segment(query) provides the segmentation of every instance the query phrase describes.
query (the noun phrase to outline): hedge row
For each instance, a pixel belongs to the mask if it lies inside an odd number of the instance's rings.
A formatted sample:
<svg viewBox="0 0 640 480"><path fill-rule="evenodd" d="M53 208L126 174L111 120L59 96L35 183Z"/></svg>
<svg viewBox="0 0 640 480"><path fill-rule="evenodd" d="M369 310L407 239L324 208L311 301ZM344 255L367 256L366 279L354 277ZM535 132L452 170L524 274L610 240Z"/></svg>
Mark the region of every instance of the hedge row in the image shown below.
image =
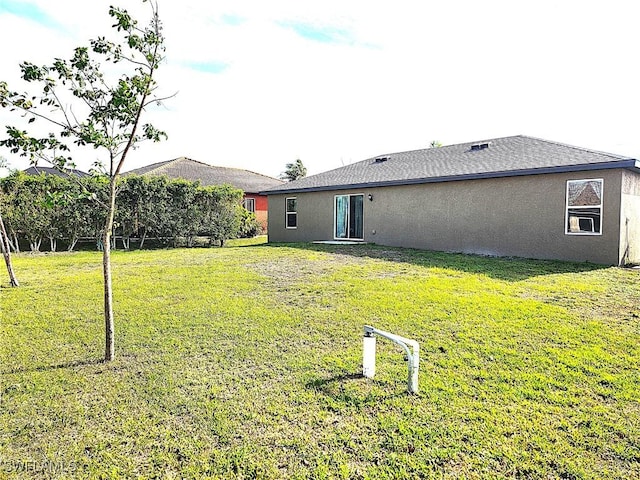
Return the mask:
<svg viewBox="0 0 640 480"><path fill-rule="evenodd" d="M179 179L130 175L119 178L115 222L113 235L114 249L119 239L127 250L134 238L142 249L148 239L157 239L164 243L175 245L180 241L191 247L197 237L206 237L211 245L223 245L228 238L254 236L259 233L260 227L254 216L241 206L243 192L228 185L203 187L197 183ZM69 250L74 249L80 239L92 239L99 249L106 212L108 180L103 176L63 177L45 174L34 176L19 172L15 172L0 180L0 207L13 251L20 251L21 245L34 251L41 250L43 240L48 240L48 250L55 251L61 242Z"/></svg>

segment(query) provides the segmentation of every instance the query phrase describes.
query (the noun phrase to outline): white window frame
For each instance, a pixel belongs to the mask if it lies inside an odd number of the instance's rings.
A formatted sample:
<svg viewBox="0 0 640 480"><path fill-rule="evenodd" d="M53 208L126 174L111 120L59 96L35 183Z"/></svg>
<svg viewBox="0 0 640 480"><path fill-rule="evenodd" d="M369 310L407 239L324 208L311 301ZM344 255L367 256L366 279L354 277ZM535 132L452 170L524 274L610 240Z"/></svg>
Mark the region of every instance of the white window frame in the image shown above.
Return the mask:
<svg viewBox="0 0 640 480"><path fill-rule="evenodd" d="M565 235L578 236L601 236L603 229L603 208L604 186L604 179L600 178L596 178L592 179L571 179L566 181L565 208L565 216L564 227ZM569 206L569 185L574 182L600 182L600 202L598 205L578 206ZM600 226L599 231L571 231L570 226L569 212L570 208L572 211L599 209ZM588 220L593 224L593 219L590 217L579 217L578 215L577 219Z"/></svg>
<svg viewBox="0 0 640 480"><path fill-rule="evenodd" d="M351 193L349 194L338 194L334 195L333 210L333 234L334 240L364 241L364 236L365 232L364 225L364 201L366 197L364 193ZM362 223L363 221L362 229L362 238L352 237L340 237L336 236L337 230L337 198L345 196L349 198L349 206L351 201L350 197L355 196L362 196L363 200L362 205L363 209L362 216L363 214ZM350 223L350 208L347 208L347 217L346 221L347 229L347 236L348 232Z"/></svg>
<svg viewBox="0 0 640 480"><path fill-rule="evenodd" d="M255 211L256 199L251 197L246 197L243 202L244 207L248 212L255 213Z"/></svg>
<svg viewBox="0 0 640 480"><path fill-rule="evenodd" d="M286 197L285 200L285 228L288 229L297 229L297 197ZM291 211L288 210L289 199L290 200L295 200L295 210ZM295 226L289 226L289 215L293 215L295 219Z"/></svg>

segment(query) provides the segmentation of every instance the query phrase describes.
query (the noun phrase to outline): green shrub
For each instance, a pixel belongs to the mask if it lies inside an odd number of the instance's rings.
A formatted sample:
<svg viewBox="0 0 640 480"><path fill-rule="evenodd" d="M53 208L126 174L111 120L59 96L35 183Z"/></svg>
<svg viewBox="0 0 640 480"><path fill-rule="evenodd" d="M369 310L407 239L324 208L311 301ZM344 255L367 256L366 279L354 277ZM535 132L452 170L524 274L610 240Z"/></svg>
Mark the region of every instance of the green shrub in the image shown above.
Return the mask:
<svg viewBox="0 0 640 480"><path fill-rule="evenodd" d="M262 227L256 218L255 214L246 210L247 209L242 208L240 214L240 228L238 234L238 238L252 238L261 234L262 234Z"/></svg>

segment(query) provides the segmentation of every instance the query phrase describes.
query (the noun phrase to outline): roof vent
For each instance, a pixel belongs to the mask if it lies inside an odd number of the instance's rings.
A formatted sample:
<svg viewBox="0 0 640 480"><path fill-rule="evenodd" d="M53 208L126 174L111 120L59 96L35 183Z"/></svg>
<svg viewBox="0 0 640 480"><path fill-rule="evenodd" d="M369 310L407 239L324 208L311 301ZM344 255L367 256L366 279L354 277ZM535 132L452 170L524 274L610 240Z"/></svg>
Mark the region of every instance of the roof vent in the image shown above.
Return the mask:
<svg viewBox="0 0 640 480"><path fill-rule="evenodd" d="M485 149L489 148L490 144L489 142L487 142L483 143L475 144L471 145L471 151L476 151Z"/></svg>
<svg viewBox="0 0 640 480"><path fill-rule="evenodd" d="M375 163L382 163L390 159L389 158L388 156L385 157L379 157L375 158Z"/></svg>

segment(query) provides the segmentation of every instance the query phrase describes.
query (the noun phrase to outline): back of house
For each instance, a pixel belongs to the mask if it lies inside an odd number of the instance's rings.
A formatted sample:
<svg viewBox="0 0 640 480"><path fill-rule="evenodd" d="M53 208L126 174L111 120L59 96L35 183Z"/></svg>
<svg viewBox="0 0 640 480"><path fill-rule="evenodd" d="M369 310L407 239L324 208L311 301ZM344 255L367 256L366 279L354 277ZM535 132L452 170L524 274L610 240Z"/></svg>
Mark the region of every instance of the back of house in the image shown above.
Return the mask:
<svg viewBox="0 0 640 480"><path fill-rule="evenodd" d="M640 263L640 163L635 159L526 136L514 136L434 148L381 155L330 171L271 188L263 192L269 196L269 242L346 241L445 251L545 259L557 259L615 265Z"/></svg>

